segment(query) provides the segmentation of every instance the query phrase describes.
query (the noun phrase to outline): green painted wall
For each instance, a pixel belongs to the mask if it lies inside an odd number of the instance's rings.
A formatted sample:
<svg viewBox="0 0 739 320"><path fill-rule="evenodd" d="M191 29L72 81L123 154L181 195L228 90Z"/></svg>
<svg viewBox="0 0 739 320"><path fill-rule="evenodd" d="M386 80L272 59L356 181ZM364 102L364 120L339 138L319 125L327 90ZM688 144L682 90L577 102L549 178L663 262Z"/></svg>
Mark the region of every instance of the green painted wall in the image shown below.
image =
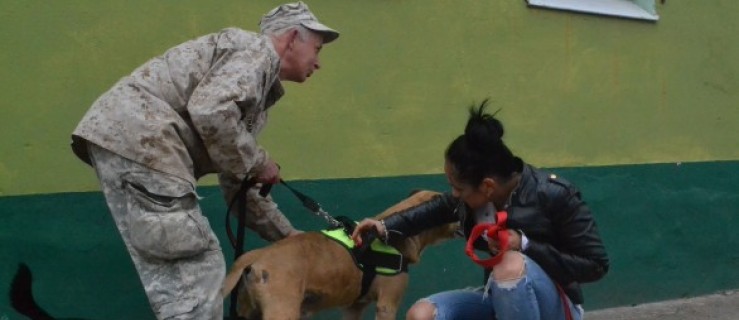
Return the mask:
<svg viewBox="0 0 739 320"><path fill-rule="evenodd" d="M720 290L739 288L739 237L736 232L739 201L739 161L706 163L642 165L555 169L554 172L578 185L594 213L601 233L612 260L611 271L602 281L585 285L586 302L584 307L589 310L711 293ZM138 279L106 208L101 193L58 193L44 196L17 196L0 198L0 244L0 290L5 290L19 261L29 263L36 281L34 290L41 304L58 317L78 316L93 319L153 319ZM339 179L315 181L295 181L290 185L318 200L329 213L357 218L374 215L406 195L408 191L419 187L440 190L448 188L442 175L420 175L389 178ZM481 270L464 255L462 240L453 240L425 252L419 265L410 268L411 282L402 306L403 313L416 299L437 291L481 284ZM325 226L324 221L306 211L284 187L276 186L272 192L283 210L298 228L315 231ZM229 262L232 255L225 236L225 206L216 187L201 188L203 209L218 234ZM4 298L0 300L0 318L18 319ZM265 245L253 233L247 233L248 248ZM337 319L328 315L319 319Z"/></svg>
<svg viewBox="0 0 739 320"><path fill-rule="evenodd" d="M656 6L662 20L652 23L530 8L522 1L366 1L324 0L309 3L320 18L343 33L341 39L322 52L323 68L304 86L288 85L288 94L275 109L262 141L282 166L287 179L317 179L441 173L441 150L463 128L467 105L491 97L509 131L509 143L527 160L541 165L559 167L739 159L739 112L737 95L739 63L739 2L730 0L700 1L673 1ZM0 136L0 195L9 195L98 190L94 175L73 156L68 147L70 132L93 101L122 76L150 58L183 41L232 25L254 30L260 16L279 1L224 0L214 3L190 0L180 1L6 0L0 2L0 71Z"/></svg>

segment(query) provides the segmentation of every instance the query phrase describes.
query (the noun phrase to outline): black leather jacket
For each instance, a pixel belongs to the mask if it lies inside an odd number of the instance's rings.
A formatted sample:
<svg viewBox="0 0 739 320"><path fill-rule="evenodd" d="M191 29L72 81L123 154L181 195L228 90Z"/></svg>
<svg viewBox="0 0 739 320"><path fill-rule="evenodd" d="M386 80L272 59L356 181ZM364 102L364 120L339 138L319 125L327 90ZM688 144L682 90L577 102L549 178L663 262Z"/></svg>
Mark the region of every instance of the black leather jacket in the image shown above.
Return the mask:
<svg viewBox="0 0 739 320"><path fill-rule="evenodd" d="M507 209L508 214L507 227L511 229L520 229L529 240L527 248L523 253L539 264L548 275L562 287L573 303L582 304L584 300L579 284L599 280L608 272L609 260L604 246L598 233L595 220L576 187L554 175L543 172L529 165L525 165L522 171L520 184L514 191L509 201ZM401 234L405 236L412 236L428 228L459 220L467 239L475 223L475 213L461 201L449 193L445 193L426 203L406 210L404 214L391 216L384 221L391 237ZM475 248L487 250L487 245L481 239L476 243Z"/></svg>

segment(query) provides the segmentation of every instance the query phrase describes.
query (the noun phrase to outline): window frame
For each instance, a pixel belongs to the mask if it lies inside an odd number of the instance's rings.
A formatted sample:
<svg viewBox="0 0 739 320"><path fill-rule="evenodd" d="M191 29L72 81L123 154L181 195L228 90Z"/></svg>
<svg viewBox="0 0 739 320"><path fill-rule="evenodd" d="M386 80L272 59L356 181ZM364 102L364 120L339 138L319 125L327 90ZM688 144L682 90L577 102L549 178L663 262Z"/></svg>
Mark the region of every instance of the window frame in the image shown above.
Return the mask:
<svg viewBox="0 0 739 320"><path fill-rule="evenodd" d="M549 9L561 10L600 15L612 16L631 19L646 20L655 22L659 20L659 16L654 8L655 1L651 0L556 0L525 0L530 7L537 7ZM653 10L648 10L649 6Z"/></svg>

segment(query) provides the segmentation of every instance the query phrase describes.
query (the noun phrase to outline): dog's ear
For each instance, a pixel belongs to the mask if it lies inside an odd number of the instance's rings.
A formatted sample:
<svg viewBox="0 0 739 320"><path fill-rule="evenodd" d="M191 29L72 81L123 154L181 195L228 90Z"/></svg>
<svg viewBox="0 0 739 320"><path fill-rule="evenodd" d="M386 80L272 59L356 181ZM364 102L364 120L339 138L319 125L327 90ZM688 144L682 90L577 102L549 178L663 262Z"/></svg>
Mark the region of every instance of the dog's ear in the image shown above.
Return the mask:
<svg viewBox="0 0 739 320"><path fill-rule="evenodd" d="M384 219L390 216L398 214L402 214L406 211L411 208L419 205L425 202L429 201L440 194L439 192L424 190L412 190L409 196L401 201L392 206L388 208L383 212L375 216L375 219Z"/></svg>

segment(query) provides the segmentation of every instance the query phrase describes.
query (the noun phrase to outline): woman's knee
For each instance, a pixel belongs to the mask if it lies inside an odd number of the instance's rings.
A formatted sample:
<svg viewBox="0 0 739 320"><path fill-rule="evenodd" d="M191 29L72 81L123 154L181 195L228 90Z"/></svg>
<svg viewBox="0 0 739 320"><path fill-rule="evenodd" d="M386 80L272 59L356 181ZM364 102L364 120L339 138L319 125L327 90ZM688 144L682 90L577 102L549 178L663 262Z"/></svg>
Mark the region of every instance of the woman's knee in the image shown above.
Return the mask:
<svg viewBox="0 0 739 320"><path fill-rule="evenodd" d="M525 273L525 263L523 254L516 251L506 251L501 262L493 268L493 279L496 281L503 281L516 280L522 278Z"/></svg>
<svg viewBox="0 0 739 320"><path fill-rule="evenodd" d="M435 316L436 308L431 302L421 300L417 302L410 308L406 314L406 320L433 320Z"/></svg>

